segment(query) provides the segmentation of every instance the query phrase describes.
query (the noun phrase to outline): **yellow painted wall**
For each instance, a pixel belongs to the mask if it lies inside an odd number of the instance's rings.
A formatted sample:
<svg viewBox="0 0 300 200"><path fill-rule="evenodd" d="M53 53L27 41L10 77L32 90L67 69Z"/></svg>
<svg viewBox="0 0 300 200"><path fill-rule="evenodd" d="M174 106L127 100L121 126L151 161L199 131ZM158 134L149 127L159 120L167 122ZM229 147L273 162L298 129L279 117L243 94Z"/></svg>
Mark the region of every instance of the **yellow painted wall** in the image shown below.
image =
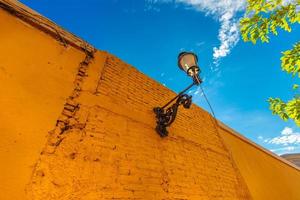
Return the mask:
<svg viewBox="0 0 300 200"><path fill-rule="evenodd" d="M0 130L2 134L0 154L0 196L0 200L22 199L137 199L250 199L247 189L219 137L208 114L195 106L188 112L184 110L172 127L169 138L161 139L154 130L155 120L152 108L162 104L175 94L171 91L137 71L132 67L113 56L99 51L92 56L70 46L65 47L62 43L57 41L60 37L54 38L2 9L0 9L0 20L2 27L0 35L1 44L0 77L1 84L0 91ZM203 124L189 128L184 125L189 117L194 124L202 120Z"/></svg>
<svg viewBox="0 0 300 200"><path fill-rule="evenodd" d="M155 118L152 109L156 106L161 105L175 94L114 56L107 53L98 51L88 65L83 67L86 74L79 84L80 90L78 95L73 98L73 105L80 105L78 109L71 112L62 113L64 119L59 128L56 135L51 135L45 151L35 169L28 192L29 197L35 199L175 199L251 199L245 185L214 127L213 121L208 113L198 107L194 106L189 110L180 109L180 114L170 129L170 135L162 140L155 131ZM194 126L186 126L188 120Z"/></svg>
<svg viewBox="0 0 300 200"><path fill-rule="evenodd" d="M234 132L220 127L220 132L236 163L248 187L253 199L258 200L300 200L300 170L293 167L280 160L281 158L271 154L271 152L268 153L260 147L256 145Z"/></svg>
<svg viewBox="0 0 300 200"><path fill-rule="evenodd" d="M65 32L58 37L52 24L46 20L34 26L35 21L31 19L31 26L0 8L0 22L2 30L0 32L0 51L2 56L0 60L0 131L2 135L0 139L0 200L27 199L59 200L133 199L252 199L298 199L299 195L296 190L299 172L289 169L280 160L272 159L269 154L261 155L259 150L235 140L220 130L225 142L221 138L212 118L207 112L194 105L189 110L181 108L175 122L169 130L169 136L161 139L155 131L155 119L152 109L157 106L162 105L175 95L174 93L109 53L101 51L87 53L81 49L85 44L77 38ZM278 174L287 174L279 176L281 180L295 183L294 187L282 187L282 182L275 181ZM50 27L52 36L43 32L40 28ZM72 40L72 46L61 44L62 37L67 41ZM275 188L277 192L265 194L260 188L271 190ZM236 153L241 149L248 158ZM258 174L267 174L268 180ZM21 11L27 10L22 6Z"/></svg>
<svg viewBox="0 0 300 200"><path fill-rule="evenodd" d="M0 200L16 200L25 198L25 185L29 183L33 169L46 142L48 132L54 128L56 121L62 110L64 102L73 90L73 83L78 67L78 63L85 58L85 54L71 47L66 48L49 36L6 12L0 8L0 23L1 25L0 38L0 131L1 135L0 140Z"/></svg>

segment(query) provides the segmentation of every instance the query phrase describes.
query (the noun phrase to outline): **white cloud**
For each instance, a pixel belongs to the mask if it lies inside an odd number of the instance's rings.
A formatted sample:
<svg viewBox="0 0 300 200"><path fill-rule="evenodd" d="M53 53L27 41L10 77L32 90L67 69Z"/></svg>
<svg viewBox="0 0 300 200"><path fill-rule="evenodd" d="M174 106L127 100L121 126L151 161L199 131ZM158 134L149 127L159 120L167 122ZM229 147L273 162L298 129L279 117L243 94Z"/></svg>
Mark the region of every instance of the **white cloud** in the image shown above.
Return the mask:
<svg viewBox="0 0 300 200"><path fill-rule="evenodd" d="M168 3L173 2L173 0L146 0L147 3L145 5L144 11L153 11L160 12L160 8L156 6L154 6L155 4Z"/></svg>
<svg viewBox="0 0 300 200"><path fill-rule="evenodd" d="M196 95L200 93L201 96L203 95L200 89L200 87L197 87L197 89L193 92L193 95ZM200 92L201 92L201 93Z"/></svg>
<svg viewBox="0 0 300 200"><path fill-rule="evenodd" d="M290 153L299 152L300 148L300 133L295 131L291 128L289 127L285 127L281 132L280 136L275 137L273 138L265 139L264 142L268 144L274 145L272 149L269 149L273 152L279 155Z"/></svg>
<svg viewBox="0 0 300 200"><path fill-rule="evenodd" d="M292 135L293 133L293 132L292 128L286 127L281 131L281 135Z"/></svg>
<svg viewBox="0 0 300 200"><path fill-rule="evenodd" d="M233 47L236 45L239 40L239 38L238 23L235 21L237 20L222 20L221 23L221 27L219 31L219 35L218 37L221 43L219 47L214 47L213 50L213 54L214 62L217 66L218 65L219 59L228 55Z"/></svg>
<svg viewBox="0 0 300 200"><path fill-rule="evenodd" d="M156 4L169 3L177 3L186 5L199 11L204 13L209 16L211 16L220 22L220 26L218 36L220 42L220 46L213 47L213 53L214 65L218 66L220 59L230 54L231 50L238 42L240 38L239 27L239 19L237 16L237 12L245 12L246 7L247 3L247 0L146 0L148 6L152 7ZM283 0L282 4L284 5L296 3L298 0ZM296 11L300 11L300 6L298 6Z"/></svg>
<svg viewBox="0 0 300 200"><path fill-rule="evenodd" d="M261 136L258 136L258 140L263 140L263 136L259 135Z"/></svg>
<svg viewBox="0 0 300 200"><path fill-rule="evenodd" d="M206 43L204 42L197 42L196 45L198 47L202 46Z"/></svg>
<svg viewBox="0 0 300 200"><path fill-rule="evenodd" d="M219 31L218 38L220 42L219 46L213 48L213 55L214 63L218 66L219 59L228 55L233 47L236 45L239 40L239 35L238 20L236 16L237 13L245 10L246 4L246 0L172 0L146 0L150 3L168 3L172 2L184 4L190 6L195 9L208 15L213 17L220 22L221 25Z"/></svg>
<svg viewBox="0 0 300 200"><path fill-rule="evenodd" d="M281 135L273 138L270 138L263 141L270 144L282 145L287 146L292 144L295 145L299 145L300 143L300 133L298 132L294 132L292 128L286 127L281 131Z"/></svg>
<svg viewBox="0 0 300 200"><path fill-rule="evenodd" d="M228 55L233 47L236 45L239 40L239 35L238 20L236 17L237 12L245 10L246 4L246 0L176 0L176 2L183 3L193 7L195 9L205 13L207 15L213 16L215 18L220 22L221 26L219 30L218 38L220 41L220 45L213 48L213 52L214 64L218 64L219 59Z"/></svg>
<svg viewBox="0 0 300 200"><path fill-rule="evenodd" d="M296 148L295 146L289 146L285 147L273 149L271 149L269 150L275 153L283 152L286 153L294 151Z"/></svg>

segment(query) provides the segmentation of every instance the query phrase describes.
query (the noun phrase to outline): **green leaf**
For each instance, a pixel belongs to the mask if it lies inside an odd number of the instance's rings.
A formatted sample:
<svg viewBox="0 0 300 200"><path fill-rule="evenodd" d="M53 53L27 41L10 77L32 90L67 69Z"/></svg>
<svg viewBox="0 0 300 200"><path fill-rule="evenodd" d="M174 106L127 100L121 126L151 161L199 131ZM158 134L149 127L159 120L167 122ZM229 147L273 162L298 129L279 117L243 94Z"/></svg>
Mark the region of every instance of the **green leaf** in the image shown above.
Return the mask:
<svg viewBox="0 0 300 200"><path fill-rule="evenodd" d="M282 70L293 75L294 76L298 74L299 77L300 75L300 41L294 45L293 49L289 50L286 51L282 53L283 55L281 58L281 66Z"/></svg>
<svg viewBox="0 0 300 200"><path fill-rule="evenodd" d="M300 0L298 0L292 4L292 3L287 5L283 5L281 0L248 0L248 4L246 14L255 13L250 16L246 16L240 20L240 26L242 37L245 42L250 41L254 44L259 40L262 42L269 42L269 34L278 35L277 28L280 28L286 31L291 32L291 24L300 23L300 11L297 12L297 6L300 6Z"/></svg>
<svg viewBox="0 0 300 200"><path fill-rule="evenodd" d="M292 31L291 24L300 24L300 12L296 10L300 5L300 0L297 0L292 3L283 6L282 0L248 0L248 3L246 11L246 16L240 20L240 28L242 39L246 42L251 41L254 45L258 41L265 42L269 42L270 38L270 34L278 35L278 28L288 32ZM291 119L300 127L300 94L296 94L293 99L285 102L279 98L269 98L268 101L272 114L277 115L285 121ZM300 77L300 41L294 45L292 49L282 52L281 65L282 70L290 74L294 77ZM295 84L293 86L293 90L299 89L299 85Z"/></svg>

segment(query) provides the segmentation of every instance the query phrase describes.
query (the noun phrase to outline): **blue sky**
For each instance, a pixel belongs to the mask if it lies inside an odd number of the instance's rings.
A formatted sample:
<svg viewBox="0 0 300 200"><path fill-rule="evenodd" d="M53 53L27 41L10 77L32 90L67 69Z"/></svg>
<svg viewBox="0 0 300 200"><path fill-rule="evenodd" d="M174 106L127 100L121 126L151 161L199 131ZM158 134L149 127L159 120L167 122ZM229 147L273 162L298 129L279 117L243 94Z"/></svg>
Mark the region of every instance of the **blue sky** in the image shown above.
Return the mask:
<svg viewBox="0 0 300 200"><path fill-rule="evenodd" d="M293 95L292 86L296 81L291 76L281 71L280 64L281 52L291 48L293 43L300 39L300 26L294 26L291 34L279 30L279 37L272 37L269 44L259 44L244 43L240 38L238 30L238 20L244 14L245 2L241 0L214 1L210 0L179 0L175 1L169 0L69 0L22 0L22 2L66 29L84 39L99 49L108 51L174 91L178 92L189 84L191 80L177 68L177 54L182 51L193 51L199 56L199 64L202 70L201 76L204 80L203 86L218 118L222 121L248 138L278 154L300 152L300 130L292 121L284 122L277 117L272 115L268 108L267 98L272 97L280 97L285 100L291 99ZM209 109L200 92L195 88L189 93L193 94L193 101L208 111Z"/></svg>

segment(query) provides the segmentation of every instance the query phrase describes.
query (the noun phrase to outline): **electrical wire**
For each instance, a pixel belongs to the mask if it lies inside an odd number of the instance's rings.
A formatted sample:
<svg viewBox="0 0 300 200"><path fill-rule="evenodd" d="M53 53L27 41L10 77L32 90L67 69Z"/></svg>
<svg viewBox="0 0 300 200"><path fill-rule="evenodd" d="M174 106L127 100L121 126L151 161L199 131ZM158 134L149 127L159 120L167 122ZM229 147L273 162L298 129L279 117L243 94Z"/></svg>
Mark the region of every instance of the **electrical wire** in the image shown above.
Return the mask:
<svg viewBox="0 0 300 200"><path fill-rule="evenodd" d="M209 107L214 119L215 119L216 123L217 121L216 120L216 116L214 111L207 97L201 84L200 83L200 87L203 95Z"/></svg>
<svg viewBox="0 0 300 200"><path fill-rule="evenodd" d="M219 123L217 119L214 111L211 104L208 99L206 95L202 86L201 84L200 86L201 90L204 97L210 109L212 116L212 121L214 128L215 126L216 131L218 134L220 138L222 138L219 130Z"/></svg>
<svg viewBox="0 0 300 200"><path fill-rule="evenodd" d="M213 109L206 95L202 86L201 84L200 87L202 91L202 93L207 103L208 104L211 111L212 115L213 126L215 127L216 131L218 134L218 136L222 142L224 148L228 151L230 159L231 159L233 163L233 167L236 169L238 169L234 161L231 151L226 147L224 139L223 139L219 130L219 125L218 120L217 120Z"/></svg>

